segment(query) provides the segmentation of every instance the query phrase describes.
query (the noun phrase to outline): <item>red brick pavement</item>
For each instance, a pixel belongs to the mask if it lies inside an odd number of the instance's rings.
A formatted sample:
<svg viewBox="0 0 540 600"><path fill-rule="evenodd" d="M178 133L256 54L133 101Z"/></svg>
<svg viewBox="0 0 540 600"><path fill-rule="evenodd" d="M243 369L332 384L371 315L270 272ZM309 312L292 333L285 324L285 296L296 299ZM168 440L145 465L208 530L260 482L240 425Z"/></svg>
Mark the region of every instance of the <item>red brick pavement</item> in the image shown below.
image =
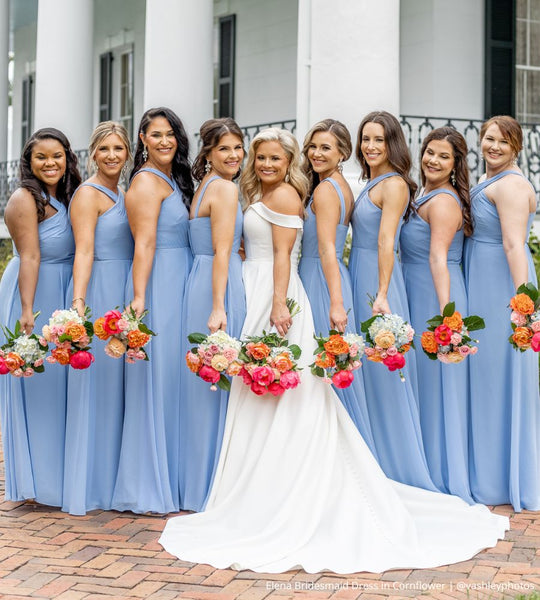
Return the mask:
<svg viewBox="0 0 540 600"><path fill-rule="evenodd" d="M395 600L405 598L418 598L480 600L510 598L540 589L540 513L525 512L515 516L508 506L496 507L495 512L511 516L511 531L496 546L465 562L429 570L397 570L379 574L360 573L343 576L330 573L310 574L297 570L278 575L215 569L207 565L182 562L165 552L157 542L167 519L96 510L83 517L75 517L49 507L4 501L0 506L0 599L5 600L21 600L30 598L64 600L101 600L115 598L162 600L186 599L197 600L253 600L290 598L348 600L363 598L367 600ZM2 486L4 472L0 472Z"/></svg>

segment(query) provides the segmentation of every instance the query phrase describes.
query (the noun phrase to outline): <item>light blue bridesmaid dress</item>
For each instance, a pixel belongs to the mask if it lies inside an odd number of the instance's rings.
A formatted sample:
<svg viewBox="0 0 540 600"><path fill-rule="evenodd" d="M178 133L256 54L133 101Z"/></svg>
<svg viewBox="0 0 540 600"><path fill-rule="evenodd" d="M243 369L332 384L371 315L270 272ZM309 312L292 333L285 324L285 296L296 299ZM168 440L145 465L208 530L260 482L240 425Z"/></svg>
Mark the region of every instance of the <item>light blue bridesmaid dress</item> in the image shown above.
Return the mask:
<svg viewBox="0 0 540 600"><path fill-rule="evenodd" d="M216 469L222 443L229 393L223 390L211 391L209 383L203 381L188 370L184 360L182 364L182 393L180 399L180 446L179 461L180 501L182 510L200 511L204 510ZM186 287L183 311L183 356L193 345L188 342L187 335L194 332L208 333L207 322L212 310L212 274L214 253L210 217L198 217L200 205L208 185L220 177L216 176L209 179L202 189L198 199L194 218L189 221L189 237L194 260ZM242 261L238 251L241 243L243 217L241 207L238 203L225 298L225 308L227 316L227 333L234 337L240 337L246 311L245 296L242 277Z"/></svg>
<svg viewBox="0 0 540 600"><path fill-rule="evenodd" d="M52 506L61 506L63 484L67 381L68 367L45 363L45 372L25 379L18 379L8 374L0 377L0 408L5 468L6 499L15 501L29 499ZM40 315L36 318L34 331L38 336L54 310L65 308L66 290L71 276L74 250L74 243L65 205L50 196L50 205L58 212L38 224L40 252L40 266L34 302L34 311L40 311ZM20 260L15 247L15 255L8 265L0 283L0 323L9 327L12 331L16 321L22 315L18 283ZM1 343L5 342L1 333Z"/></svg>
<svg viewBox="0 0 540 600"><path fill-rule="evenodd" d="M476 361L476 357L467 359L459 364L446 365L438 361L432 361L425 355L417 337L416 348L420 420L425 452L431 478L440 490L460 497L469 503L473 503L469 485L468 450L468 360ZM427 329L426 321L441 312L429 264L431 235L430 225L414 211L401 229L400 243L402 265L412 325L418 337ZM462 269L463 229L455 234L448 251L447 264L450 275L450 300L455 302L456 308L464 317L467 313L467 299ZM437 202L437 195L444 193L453 196L461 209L461 202L454 191L446 189L435 189L414 201L416 209L430 201Z"/></svg>
<svg viewBox="0 0 540 600"><path fill-rule="evenodd" d="M168 182L172 192L162 203L157 225L156 246L152 270L146 289L146 308L150 311L144 322L157 334L147 346L149 360L126 365L125 408L121 452L117 479L111 508L122 511L167 513L179 510L178 462L179 442L179 410L181 390L181 364L184 359L182 355L181 330L182 301L192 259L188 236L188 211L183 201L182 193L175 181L156 169L144 168L137 172L148 171ZM126 298L128 302L134 297L131 272L126 287Z"/></svg>
<svg viewBox="0 0 540 600"><path fill-rule="evenodd" d="M428 471L422 440L416 392L416 364L414 351L410 350L406 355L406 365L403 370L406 380L403 384L396 372L390 372L384 365L365 360L362 367L370 422L379 462L384 472L389 478L406 484L431 490L436 490ZM351 276L355 317L358 324L372 316L372 310L368 303L368 295L375 296L378 289L378 237L382 210L370 200L369 191L382 180L399 173L391 172L370 180L363 189L356 201L351 220L353 235L349 266ZM409 321L409 314L402 272L397 253L397 246L402 220L400 220L395 239L395 259L387 296L391 311Z"/></svg>
<svg viewBox="0 0 540 600"><path fill-rule="evenodd" d="M472 495L478 502L497 505L511 503L516 511L540 509L540 409L538 363L538 355L531 350L522 353L513 349L507 340L511 333L509 301L516 292L502 243L501 223L496 207L486 196L485 188L508 174L520 174L514 171L504 171L474 187L471 193L474 233L466 242L464 263L467 286L469 313L483 316L487 328L474 333L480 341L478 353L470 363L470 478ZM530 251L525 244L528 263L528 279L536 284L537 280ZM535 215L531 212L527 226L529 232Z"/></svg>
<svg viewBox="0 0 540 600"><path fill-rule="evenodd" d="M80 371L69 369L68 384L63 510L80 516L93 509L110 509L119 461L124 410L124 359L113 359L104 354L104 343L95 336L91 350L96 360L89 369ZM94 259L91 276L86 293L86 302L92 312L92 320L104 315L106 311L116 308L123 309L125 302L125 287L133 255L133 240L126 215L123 192L119 189L116 194L109 189L98 184L88 182L81 185L95 188L103 193L115 203L99 217L95 228ZM70 304L73 296L73 281L67 292L66 304Z"/></svg>
<svg viewBox="0 0 540 600"><path fill-rule="evenodd" d="M321 263L318 249L317 226L316 216L312 209L313 196L311 198L306 211L299 274L310 302L316 334L327 335L330 328L329 318L330 298L328 287ZM363 376L363 366L354 372L354 382L346 389L334 389L372 453L376 457L376 450L370 426L365 394ZM329 182L338 194L341 205L340 220L336 230L336 239L335 244L341 280L341 285L344 307L348 314L348 324L345 332L361 333L356 325L353 309L352 291L349 272L342 261L343 251L349 226L344 224L346 209L344 197L341 189L337 182L331 178L323 180ZM367 359L363 359L361 364L365 365Z"/></svg>

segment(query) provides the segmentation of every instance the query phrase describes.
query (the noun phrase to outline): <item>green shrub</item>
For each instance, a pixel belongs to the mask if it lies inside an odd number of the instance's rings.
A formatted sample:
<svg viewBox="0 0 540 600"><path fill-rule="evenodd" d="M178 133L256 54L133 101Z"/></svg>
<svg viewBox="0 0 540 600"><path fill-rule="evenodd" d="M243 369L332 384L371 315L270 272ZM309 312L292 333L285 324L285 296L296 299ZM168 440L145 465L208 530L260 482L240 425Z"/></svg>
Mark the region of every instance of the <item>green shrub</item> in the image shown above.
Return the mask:
<svg viewBox="0 0 540 600"><path fill-rule="evenodd" d="M4 271L4 270L12 256L12 244L11 239L0 239L0 279Z"/></svg>

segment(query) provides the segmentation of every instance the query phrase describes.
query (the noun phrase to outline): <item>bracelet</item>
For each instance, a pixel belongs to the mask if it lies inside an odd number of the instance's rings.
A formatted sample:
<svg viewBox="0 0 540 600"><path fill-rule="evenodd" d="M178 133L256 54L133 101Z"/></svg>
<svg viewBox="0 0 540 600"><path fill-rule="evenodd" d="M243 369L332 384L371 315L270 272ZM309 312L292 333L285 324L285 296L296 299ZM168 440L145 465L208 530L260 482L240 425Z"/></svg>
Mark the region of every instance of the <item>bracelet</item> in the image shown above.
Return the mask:
<svg viewBox="0 0 540 600"><path fill-rule="evenodd" d="M79 300L83 301L83 303L85 303L85 299L81 297L77 298L75 298L73 299L71 304L73 305L74 304Z"/></svg>

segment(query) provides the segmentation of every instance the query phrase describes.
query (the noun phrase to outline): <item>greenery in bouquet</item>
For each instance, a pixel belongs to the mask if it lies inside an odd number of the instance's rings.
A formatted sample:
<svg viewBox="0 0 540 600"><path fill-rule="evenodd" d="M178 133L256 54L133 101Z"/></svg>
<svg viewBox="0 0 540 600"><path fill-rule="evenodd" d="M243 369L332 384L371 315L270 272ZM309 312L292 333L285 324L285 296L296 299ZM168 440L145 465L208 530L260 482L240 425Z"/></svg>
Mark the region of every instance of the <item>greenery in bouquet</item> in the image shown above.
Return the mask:
<svg viewBox="0 0 540 600"><path fill-rule="evenodd" d="M540 352L540 296L538 288L531 282L529 282L520 286L517 290L517 294L512 297L509 304L511 311L510 319L512 330L512 335L507 339L516 350L523 352L531 348L536 352Z"/></svg>
<svg viewBox="0 0 540 600"><path fill-rule="evenodd" d="M19 321L17 320L13 331L2 325L2 330L7 341L0 349L0 374L10 374L16 377L29 377L37 373L42 373L44 370L44 363L48 350L48 346L47 342L43 337L39 337L35 334L27 334L23 332Z"/></svg>
<svg viewBox="0 0 540 600"><path fill-rule="evenodd" d="M94 357L90 351L90 346L94 332L92 323L90 319L90 309L86 306L83 318L75 309L61 309L54 311L47 324L42 327L42 335L45 340L55 346L46 360L50 363L57 363L65 366L69 365L75 369L87 369L94 361Z"/></svg>
<svg viewBox="0 0 540 600"><path fill-rule="evenodd" d="M340 389L349 387L354 379L353 371L361 366L361 358L364 353L365 344L362 336L355 333L343 334L331 329L328 336L314 335L318 347L314 350L315 360L310 366L312 373L316 376L323 378L326 382L331 383Z"/></svg>

